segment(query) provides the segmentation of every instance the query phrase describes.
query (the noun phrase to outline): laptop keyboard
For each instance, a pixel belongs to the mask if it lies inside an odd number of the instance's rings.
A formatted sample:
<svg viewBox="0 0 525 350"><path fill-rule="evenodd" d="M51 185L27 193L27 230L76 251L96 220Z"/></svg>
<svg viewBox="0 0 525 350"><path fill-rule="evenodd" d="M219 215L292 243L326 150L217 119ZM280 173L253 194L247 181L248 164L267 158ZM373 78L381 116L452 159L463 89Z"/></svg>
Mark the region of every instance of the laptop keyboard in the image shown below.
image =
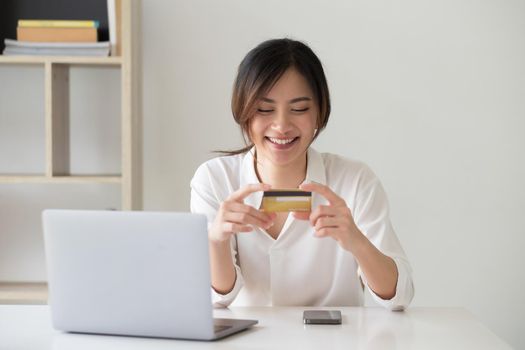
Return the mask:
<svg viewBox="0 0 525 350"><path fill-rule="evenodd" d="M223 331L227 329L232 328L232 326L218 325L214 325L214 332L217 333Z"/></svg>

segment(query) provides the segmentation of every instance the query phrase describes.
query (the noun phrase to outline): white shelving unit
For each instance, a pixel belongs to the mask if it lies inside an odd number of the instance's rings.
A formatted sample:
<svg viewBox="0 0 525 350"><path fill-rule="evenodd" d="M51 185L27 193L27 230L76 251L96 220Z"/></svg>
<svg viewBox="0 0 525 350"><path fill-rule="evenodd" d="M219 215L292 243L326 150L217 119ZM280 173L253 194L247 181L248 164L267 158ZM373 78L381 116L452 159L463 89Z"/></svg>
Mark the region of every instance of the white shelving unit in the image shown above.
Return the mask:
<svg viewBox="0 0 525 350"><path fill-rule="evenodd" d="M0 184L113 184L120 187L122 210L142 210L142 137L140 67L140 13L140 0L117 0L117 8L120 12L120 29L121 37L119 41L120 55L108 57L16 56L0 56L0 65L9 65L13 66L30 65L44 69L45 123L45 168L42 174L35 175L17 174L0 174ZM121 129L121 173L116 175L100 175L80 176L70 174L69 164L70 160L69 143L69 71L72 66L93 67L108 66L120 69L121 105L120 125ZM47 299L47 287L45 283L0 281L0 303L45 303ZM2 249L8 249L8 247L0 247L0 254Z"/></svg>

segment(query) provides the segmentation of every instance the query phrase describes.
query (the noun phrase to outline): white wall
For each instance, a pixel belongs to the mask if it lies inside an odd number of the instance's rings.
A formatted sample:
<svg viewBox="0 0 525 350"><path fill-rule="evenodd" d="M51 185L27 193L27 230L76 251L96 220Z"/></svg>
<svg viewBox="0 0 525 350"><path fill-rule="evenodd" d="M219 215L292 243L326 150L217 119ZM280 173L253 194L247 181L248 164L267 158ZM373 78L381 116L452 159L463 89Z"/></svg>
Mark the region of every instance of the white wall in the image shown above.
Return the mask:
<svg viewBox="0 0 525 350"><path fill-rule="evenodd" d="M231 116L229 101L235 71L244 54L262 40L286 36L307 41L324 63L332 94L333 110L329 126L314 146L320 150L337 153L366 161L382 179L390 198L394 225L413 265L416 288L415 306L462 306L469 310L498 335L516 347L524 348L525 303L520 300L525 288L524 259L521 249L525 244L525 225L520 215L525 206L524 165L525 97L525 2L521 1L316 1L194 1L148 0L143 2L145 157L145 209L189 210L189 182L197 166L212 156L210 150L241 146L240 134Z"/></svg>

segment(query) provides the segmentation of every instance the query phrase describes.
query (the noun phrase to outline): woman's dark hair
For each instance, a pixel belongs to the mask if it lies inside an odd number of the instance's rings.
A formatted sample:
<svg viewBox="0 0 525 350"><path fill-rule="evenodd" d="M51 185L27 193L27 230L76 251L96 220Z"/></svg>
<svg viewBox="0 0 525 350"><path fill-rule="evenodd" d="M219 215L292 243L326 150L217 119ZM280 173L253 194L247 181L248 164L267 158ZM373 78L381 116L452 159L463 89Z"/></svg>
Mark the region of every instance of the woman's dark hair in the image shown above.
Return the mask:
<svg viewBox="0 0 525 350"><path fill-rule="evenodd" d="M253 143L246 138L249 134L251 120L255 113L258 100L263 97L289 68L295 68L306 80L314 96L314 102L317 103L319 114L317 118L317 132L312 141L319 135L320 131L324 129L328 121L331 107L328 87L323 68L321 62L315 54L305 43L291 39L285 38L264 41L247 54L240 64L234 85L231 105L234 118L241 128L246 147L236 150L218 152L229 155L245 153L253 147Z"/></svg>

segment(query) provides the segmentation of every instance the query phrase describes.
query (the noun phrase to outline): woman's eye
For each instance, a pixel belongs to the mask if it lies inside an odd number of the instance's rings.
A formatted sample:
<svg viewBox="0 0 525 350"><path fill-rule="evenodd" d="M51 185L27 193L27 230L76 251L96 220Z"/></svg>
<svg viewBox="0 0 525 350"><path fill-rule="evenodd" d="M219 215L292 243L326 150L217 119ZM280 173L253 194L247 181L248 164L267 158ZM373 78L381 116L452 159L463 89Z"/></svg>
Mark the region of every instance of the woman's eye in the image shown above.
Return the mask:
<svg viewBox="0 0 525 350"><path fill-rule="evenodd" d="M297 109L292 109L293 112L305 112L309 110L309 107L305 107L307 108Z"/></svg>
<svg viewBox="0 0 525 350"><path fill-rule="evenodd" d="M273 111L272 109L257 109L258 112L263 113L269 113Z"/></svg>

